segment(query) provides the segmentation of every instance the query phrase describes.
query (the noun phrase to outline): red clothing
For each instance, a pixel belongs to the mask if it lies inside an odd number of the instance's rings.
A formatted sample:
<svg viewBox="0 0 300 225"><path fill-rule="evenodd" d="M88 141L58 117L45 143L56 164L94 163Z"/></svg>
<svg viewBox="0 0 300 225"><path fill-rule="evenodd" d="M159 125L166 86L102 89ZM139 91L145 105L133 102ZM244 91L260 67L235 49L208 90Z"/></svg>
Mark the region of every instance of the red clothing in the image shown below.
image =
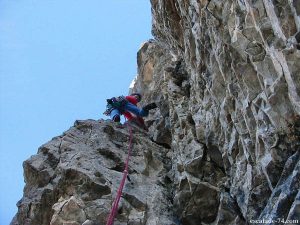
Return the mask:
<svg viewBox="0 0 300 225"><path fill-rule="evenodd" d="M123 113L124 117L128 120L126 121L132 121L136 123L138 125L144 129L148 131L148 128L146 126L143 118L135 115L129 112L125 112ZM138 101L137 100L134 96L126 96L125 98L131 103L135 105L137 105Z"/></svg>
<svg viewBox="0 0 300 225"><path fill-rule="evenodd" d="M137 100L134 96L126 96L125 98L130 102L135 105L137 105L138 101Z"/></svg>
<svg viewBox="0 0 300 225"><path fill-rule="evenodd" d="M137 100L134 96L126 96L125 98L131 103L135 105L137 105L138 101ZM126 119L129 120L131 120L136 117L134 116L129 112L124 112L123 114Z"/></svg>

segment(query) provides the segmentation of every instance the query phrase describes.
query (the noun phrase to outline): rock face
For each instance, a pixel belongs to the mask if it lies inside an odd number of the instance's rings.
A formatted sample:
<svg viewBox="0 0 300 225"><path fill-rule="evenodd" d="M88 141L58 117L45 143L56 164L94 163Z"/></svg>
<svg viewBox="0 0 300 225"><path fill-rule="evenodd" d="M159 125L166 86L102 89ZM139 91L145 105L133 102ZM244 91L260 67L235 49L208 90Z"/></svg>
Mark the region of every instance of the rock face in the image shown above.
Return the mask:
<svg viewBox="0 0 300 225"><path fill-rule="evenodd" d="M37 154L24 162L24 169L26 184L22 200L18 203L19 211L11 224L50 225L105 224L114 198L121 180L127 155L130 135L129 128L115 124L109 121L99 121L87 120L85 121L76 121L75 125L62 135L41 146ZM132 129L133 145L129 167L130 181L126 183L118 210L117 220L116 224L155 224L155 221L161 221L165 224L172 224L171 198L169 188L170 179L167 173L172 165L168 155L169 150L153 142L146 133L140 130Z"/></svg>
<svg viewBox="0 0 300 225"><path fill-rule="evenodd" d="M146 122L149 127L149 133L134 128L134 139L133 152L129 167L131 182L127 181L114 224L178 225L268 224L300 224L300 218L300 11L300 0L294 0L225 0L151 0L153 20L153 34L155 39L143 44L138 54L138 76L132 91L140 91L143 95L142 105L154 101L159 105L159 109L151 112ZM22 200L18 203L19 211L11 224L66 224L105 224L114 197L121 179L127 152L129 133L127 128L108 121L87 121L77 121L70 130L41 147L37 155L24 162L26 186Z"/></svg>

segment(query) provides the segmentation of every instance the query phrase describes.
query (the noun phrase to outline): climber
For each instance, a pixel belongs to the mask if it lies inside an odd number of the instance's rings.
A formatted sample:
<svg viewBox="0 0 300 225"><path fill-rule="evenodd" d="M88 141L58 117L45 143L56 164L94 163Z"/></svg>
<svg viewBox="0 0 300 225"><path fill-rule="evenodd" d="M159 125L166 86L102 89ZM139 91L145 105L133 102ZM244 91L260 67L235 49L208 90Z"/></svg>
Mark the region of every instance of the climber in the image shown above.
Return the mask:
<svg viewBox="0 0 300 225"><path fill-rule="evenodd" d="M107 103L106 110L104 113L105 115L110 116L111 119L116 122L120 122L120 115L124 115L125 118L129 121L133 120L133 119L137 120L143 125L144 125L144 121L142 117L144 117L148 116L150 110L153 109L157 108L157 107L156 103L151 103L145 106L141 109L137 107L137 103L141 101L141 94L137 93L132 93L131 95L124 97L125 96L114 97L110 99L107 99Z"/></svg>

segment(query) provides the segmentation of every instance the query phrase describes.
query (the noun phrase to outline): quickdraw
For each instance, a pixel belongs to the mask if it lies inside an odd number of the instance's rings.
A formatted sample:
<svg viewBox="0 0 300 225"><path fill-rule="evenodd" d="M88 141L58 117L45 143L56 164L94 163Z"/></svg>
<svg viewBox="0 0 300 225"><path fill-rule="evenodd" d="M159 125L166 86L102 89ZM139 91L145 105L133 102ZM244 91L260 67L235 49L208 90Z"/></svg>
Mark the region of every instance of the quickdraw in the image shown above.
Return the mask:
<svg viewBox="0 0 300 225"><path fill-rule="evenodd" d="M108 103L106 107L106 111L102 114L109 116L113 109L118 109L122 114L123 109L121 108L128 102L127 99L123 96L117 96L119 97L114 97L110 99L107 99L107 103Z"/></svg>

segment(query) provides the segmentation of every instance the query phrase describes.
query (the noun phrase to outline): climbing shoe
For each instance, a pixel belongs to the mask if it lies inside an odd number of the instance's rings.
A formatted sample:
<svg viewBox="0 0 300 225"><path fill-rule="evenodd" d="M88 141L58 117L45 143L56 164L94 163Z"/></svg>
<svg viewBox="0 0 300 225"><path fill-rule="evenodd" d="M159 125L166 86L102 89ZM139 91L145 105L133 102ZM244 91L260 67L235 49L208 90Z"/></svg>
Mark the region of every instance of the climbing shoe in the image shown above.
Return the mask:
<svg viewBox="0 0 300 225"><path fill-rule="evenodd" d="M113 118L113 121L116 122L120 122L120 116L119 115L115 115Z"/></svg>
<svg viewBox="0 0 300 225"><path fill-rule="evenodd" d="M143 107L143 110L147 111L157 108L157 107L156 103L151 103Z"/></svg>

